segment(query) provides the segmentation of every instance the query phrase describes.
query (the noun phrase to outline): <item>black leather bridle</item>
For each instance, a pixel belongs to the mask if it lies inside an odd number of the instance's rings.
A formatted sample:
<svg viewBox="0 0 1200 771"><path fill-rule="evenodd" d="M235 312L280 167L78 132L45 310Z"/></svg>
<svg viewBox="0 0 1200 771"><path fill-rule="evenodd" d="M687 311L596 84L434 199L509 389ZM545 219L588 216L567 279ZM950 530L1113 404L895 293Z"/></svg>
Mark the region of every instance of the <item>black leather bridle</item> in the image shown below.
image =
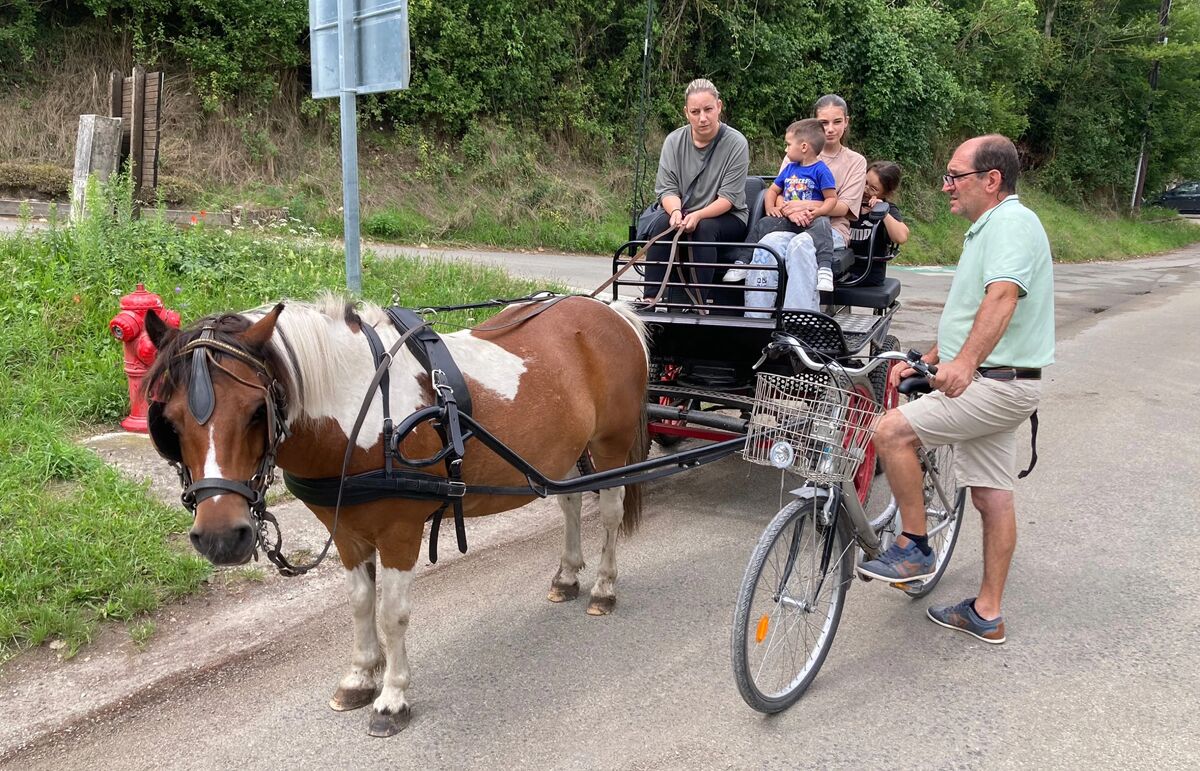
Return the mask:
<svg viewBox="0 0 1200 771"><path fill-rule="evenodd" d="M190 471L183 462L179 438L163 416L163 402L152 402L148 412L150 434L156 449L176 470L183 488L181 503L195 516L198 503L218 495L232 493L246 498L256 530L256 551L261 546L271 561L278 565L280 540L278 523L266 507L266 493L274 479L276 454L286 435L286 392L266 361L238 347L215 339L214 326L204 326L198 337L184 346L178 357L190 359L191 374L188 390L188 410L201 427L210 419L217 403L209 366L218 368L239 383L263 393L266 417L265 449L252 478L242 481L209 476L193 481ZM220 363L213 352L233 357L252 368L258 377L256 382L242 378ZM268 529L273 526L276 532L275 545L270 544Z"/></svg>

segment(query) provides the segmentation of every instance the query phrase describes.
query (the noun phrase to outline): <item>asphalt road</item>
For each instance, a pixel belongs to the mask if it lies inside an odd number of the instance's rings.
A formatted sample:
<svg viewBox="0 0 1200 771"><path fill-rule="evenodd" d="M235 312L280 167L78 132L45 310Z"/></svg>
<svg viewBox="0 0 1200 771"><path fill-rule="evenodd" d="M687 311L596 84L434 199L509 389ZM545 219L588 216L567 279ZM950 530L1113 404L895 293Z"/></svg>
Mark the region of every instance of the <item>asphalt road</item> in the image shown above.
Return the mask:
<svg viewBox="0 0 1200 771"><path fill-rule="evenodd" d="M561 548L561 525L554 524L422 575L415 583L409 643L414 721L403 734L383 741L365 736L367 713L333 714L325 705L350 651L349 613L343 609L311 615L290 607L251 654L149 692L103 719L79 724L8 759L10 768L194 768L255 767L423 768L1096 767L1194 767L1200 764L1200 692L1193 683L1200 657L1200 579L1193 566L1200 448L1200 249L1151 260L1056 267L1059 357L1046 382L1037 471L1018 488L1020 541L1006 599L1009 643L994 649L926 621L924 606L876 583L854 584L832 652L809 694L786 714L767 719L745 707L729 673L729 630L734 596L752 546L779 502L779 476L732 459L652 486L644 527L620 545L617 613L601 620L584 615L585 600L555 606L543 600ZM897 329L904 344L927 345L950 275L942 270L905 270ZM978 520L970 513L951 568L931 601L954 601L974 592L980 571ZM578 286L594 286L595 258L542 255L542 271L560 271ZM586 585L593 575L600 528L593 513L585 517ZM228 635L263 635L261 627L228 630Z"/></svg>

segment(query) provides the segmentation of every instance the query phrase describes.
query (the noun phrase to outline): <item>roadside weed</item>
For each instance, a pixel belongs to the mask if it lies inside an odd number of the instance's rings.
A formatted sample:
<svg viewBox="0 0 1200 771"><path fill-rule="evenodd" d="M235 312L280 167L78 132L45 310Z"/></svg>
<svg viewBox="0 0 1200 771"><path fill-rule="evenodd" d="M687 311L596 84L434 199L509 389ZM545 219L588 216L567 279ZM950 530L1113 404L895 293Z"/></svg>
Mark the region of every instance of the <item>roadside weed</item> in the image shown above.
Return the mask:
<svg viewBox="0 0 1200 771"><path fill-rule="evenodd" d="M118 310L118 298L142 282L188 323L211 312L248 309L288 298L309 299L324 290L344 286L344 256L340 251L290 234L229 232L203 225L180 231L148 211L135 220L118 200L129 194L118 185L98 192L94 213L78 226L0 237L0 415L0 520L0 661L23 648L60 640L62 655L70 656L91 638L97 624L106 620L128 621L200 586L212 570L179 536L190 522L184 509L156 502L143 485L124 478L72 440L99 426L112 427L129 409L120 344L109 336L107 322ZM364 259L364 297L420 307L526 295L536 287L483 265L427 263L416 259L379 260L368 254ZM446 317L455 324L488 316L484 312ZM250 573L235 580L256 580Z"/></svg>

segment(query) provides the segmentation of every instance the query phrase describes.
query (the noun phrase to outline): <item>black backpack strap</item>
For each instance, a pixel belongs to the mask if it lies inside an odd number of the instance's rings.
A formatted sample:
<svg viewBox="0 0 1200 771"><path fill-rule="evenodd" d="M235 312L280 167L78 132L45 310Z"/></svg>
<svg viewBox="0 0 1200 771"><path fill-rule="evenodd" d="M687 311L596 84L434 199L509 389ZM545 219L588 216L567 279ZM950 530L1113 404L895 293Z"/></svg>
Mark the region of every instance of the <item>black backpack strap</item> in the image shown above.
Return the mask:
<svg viewBox="0 0 1200 771"><path fill-rule="evenodd" d="M681 198L681 207L686 209L690 198L698 182L699 177L703 175L710 161L715 154L717 146L725 132L726 127L724 123L720 123L717 134L709 146L709 151L702 162L700 169Z"/></svg>
<svg viewBox="0 0 1200 771"><path fill-rule="evenodd" d="M1030 415L1031 431L1031 458L1029 466L1018 474L1018 478L1022 479L1029 475L1036 465L1038 458L1036 448L1036 441L1039 423L1037 409Z"/></svg>

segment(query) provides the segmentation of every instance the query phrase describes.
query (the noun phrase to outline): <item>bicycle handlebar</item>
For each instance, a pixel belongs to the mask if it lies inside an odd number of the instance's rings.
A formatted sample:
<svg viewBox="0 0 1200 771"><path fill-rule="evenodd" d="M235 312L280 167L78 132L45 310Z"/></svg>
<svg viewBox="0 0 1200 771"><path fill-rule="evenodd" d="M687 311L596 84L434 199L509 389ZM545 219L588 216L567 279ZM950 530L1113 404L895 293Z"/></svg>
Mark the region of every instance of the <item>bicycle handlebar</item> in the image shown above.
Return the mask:
<svg viewBox="0 0 1200 771"><path fill-rule="evenodd" d="M936 374L938 366L925 362L921 358L922 354L914 349L910 349L906 354L896 351L885 351L873 357L862 367L849 367L833 359L823 362L813 358L803 343L788 333L776 332L759 362L755 365L756 369L771 354L772 350L779 351L786 350L796 355L808 369L815 371L832 369L849 378L858 378L872 371L884 361L898 361L906 364L927 379Z"/></svg>

